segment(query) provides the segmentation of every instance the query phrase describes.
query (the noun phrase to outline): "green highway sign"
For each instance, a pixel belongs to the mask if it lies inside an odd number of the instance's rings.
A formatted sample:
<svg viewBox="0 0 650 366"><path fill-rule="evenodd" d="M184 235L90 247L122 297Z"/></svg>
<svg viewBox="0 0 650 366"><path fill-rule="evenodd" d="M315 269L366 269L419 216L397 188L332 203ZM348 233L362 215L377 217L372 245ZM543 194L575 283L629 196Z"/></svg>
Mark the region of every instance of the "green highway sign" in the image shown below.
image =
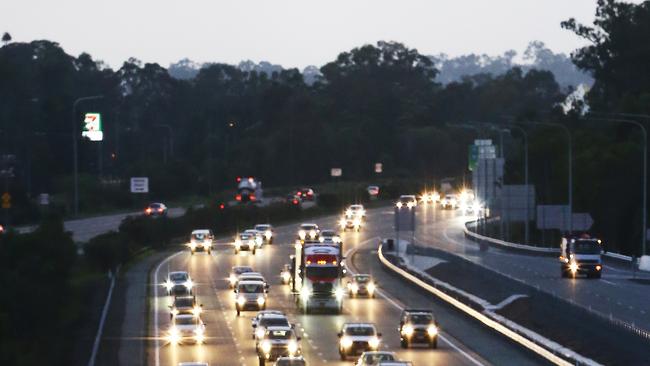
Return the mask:
<svg viewBox="0 0 650 366"><path fill-rule="evenodd" d="M92 141L103 141L103 128L101 120L101 113L86 113L85 115L84 124L82 132L82 136L87 138Z"/></svg>

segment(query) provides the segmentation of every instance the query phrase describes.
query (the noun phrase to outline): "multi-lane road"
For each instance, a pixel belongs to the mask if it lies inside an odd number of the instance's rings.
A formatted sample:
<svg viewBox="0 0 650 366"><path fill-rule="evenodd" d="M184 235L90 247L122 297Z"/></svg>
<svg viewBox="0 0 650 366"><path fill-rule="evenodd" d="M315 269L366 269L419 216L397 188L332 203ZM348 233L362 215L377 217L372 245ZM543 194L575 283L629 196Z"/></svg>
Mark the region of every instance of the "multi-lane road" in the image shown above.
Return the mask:
<svg viewBox="0 0 650 366"><path fill-rule="evenodd" d="M443 305L433 301L431 297L404 284L398 279L384 272L377 259L376 250L379 238L390 234L391 208L369 210L366 228L360 233L346 233L343 237L345 249L348 253L348 264L351 271L372 273L379 280L381 295L375 299L345 299L343 315L317 314L304 315L297 311L289 288L280 284L279 271L292 252L297 224L276 228L276 244L267 246L254 256L247 254L234 255L232 248L224 244L210 256L203 253L192 256L186 251L175 253L162 261L152 272L152 283L162 284L168 271L188 270L196 283L195 289L198 301L204 305L203 319L206 323L207 342L203 345L169 345L163 340L170 323L168 306L171 300L161 286L156 286L150 304L150 335L153 340L148 343L147 358L150 365L174 365L184 361L202 360L214 365L255 365L257 361L252 334L251 319L255 312L245 312L236 317L233 292L228 287L227 278L232 265L249 265L265 275L271 284L268 308L283 310L295 324L302 339L302 350L309 365L333 364L342 365L351 363L340 361L337 349L337 333L344 321L373 321L383 335L381 348L397 352L400 358L413 361L417 365L430 365L434 364L461 365L514 364L520 365L543 364L542 360ZM436 314L443 330L438 349L400 349L397 329L400 311L403 307L432 308ZM441 219L452 219L456 214L452 212L440 212L435 216L423 211L419 219L423 225L430 225ZM315 220L323 228L333 228L336 222L336 216Z"/></svg>

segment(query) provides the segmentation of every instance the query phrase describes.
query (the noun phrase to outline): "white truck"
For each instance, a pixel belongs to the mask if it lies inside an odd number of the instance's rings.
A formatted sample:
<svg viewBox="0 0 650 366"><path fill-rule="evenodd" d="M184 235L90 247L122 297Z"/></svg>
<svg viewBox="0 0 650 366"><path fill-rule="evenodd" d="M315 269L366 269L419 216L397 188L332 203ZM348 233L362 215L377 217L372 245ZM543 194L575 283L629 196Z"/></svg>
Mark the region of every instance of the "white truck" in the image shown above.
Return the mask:
<svg viewBox="0 0 650 366"><path fill-rule="evenodd" d="M321 243L317 241L305 241L297 240L295 246L295 254L292 258L292 291L298 294L296 301L298 308L307 314L315 310L332 310L339 315L342 311L343 296L345 292L341 282L344 276L342 263L342 243Z"/></svg>
<svg viewBox="0 0 650 366"><path fill-rule="evenodd" d="M571 277L575 277L579 274L584 274L589 278L601 278L603 268L602 259L603 248L601 239L592 238L586 235L563 237L560 250L561 274L563 278Z"/></svg>

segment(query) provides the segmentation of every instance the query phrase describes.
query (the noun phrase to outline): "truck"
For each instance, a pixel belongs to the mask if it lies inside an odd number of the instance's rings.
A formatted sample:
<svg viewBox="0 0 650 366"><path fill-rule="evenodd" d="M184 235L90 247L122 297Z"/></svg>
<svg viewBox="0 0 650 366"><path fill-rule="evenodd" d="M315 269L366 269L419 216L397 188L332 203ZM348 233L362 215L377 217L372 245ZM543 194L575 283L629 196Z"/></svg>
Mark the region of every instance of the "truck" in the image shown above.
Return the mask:
<svg viewBox="0 0 650 366"><path fill-rule="evenodd" d="M295 246L295 255L291 256L291 284L293 293L298 295L296 301L298 309L307 314L315 310L330 310L339 315L342 311L343 296L345 292L342 283L344 275L342 249L342 243L323 243L314 240L310 241L297 240Z"/></svg>
<svg viewBox="0 0 650 366"><path fill-rule="evenodd" d="M236 179L237 185L237 192L235 196L235 200L239 203L257 202L262 199L262 182L258 180L255 177L251 176L246 178L238 177Z"/></svg>
<svg viewBox="0 0 650 366"><path fill-rule="evenodd" d="M587 234L583 234L578 236L566 236L562 238L560 252L561 274L563 278L571 277L575 277L579 274L584 274L589 278L601 278L603 267L602 261L603 245L600 239L593 238Z"/></svg>

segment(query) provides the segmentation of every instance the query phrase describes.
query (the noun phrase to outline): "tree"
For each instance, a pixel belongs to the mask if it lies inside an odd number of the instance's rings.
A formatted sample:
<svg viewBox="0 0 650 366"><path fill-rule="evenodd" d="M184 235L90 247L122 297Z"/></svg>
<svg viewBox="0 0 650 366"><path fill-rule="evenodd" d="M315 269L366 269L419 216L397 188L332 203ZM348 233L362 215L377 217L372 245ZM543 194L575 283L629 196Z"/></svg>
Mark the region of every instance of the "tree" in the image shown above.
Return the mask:
<svg viewBox="0 0 650 366"><path fill-rule="evenodd" d="M2 42L3 42L5 46L10 42L11 42L12 38L10 34L7 32L5 32L2 37Z"/></svg>
<svg viewBox="0 0 650 366"><path fill-rule="evenodd" d="M577 23L573 18L561 23L562 27L573 32L590 43L588 46L579 49L572 54L573 61L580 68L589 72L596 80L588 96L589 103L594 109L639 112L650 113L650 107L646 102L650 96L650 2L646 1L640 4L625 3L612 0L598 0L595 19L592 27Z"/></svg>

